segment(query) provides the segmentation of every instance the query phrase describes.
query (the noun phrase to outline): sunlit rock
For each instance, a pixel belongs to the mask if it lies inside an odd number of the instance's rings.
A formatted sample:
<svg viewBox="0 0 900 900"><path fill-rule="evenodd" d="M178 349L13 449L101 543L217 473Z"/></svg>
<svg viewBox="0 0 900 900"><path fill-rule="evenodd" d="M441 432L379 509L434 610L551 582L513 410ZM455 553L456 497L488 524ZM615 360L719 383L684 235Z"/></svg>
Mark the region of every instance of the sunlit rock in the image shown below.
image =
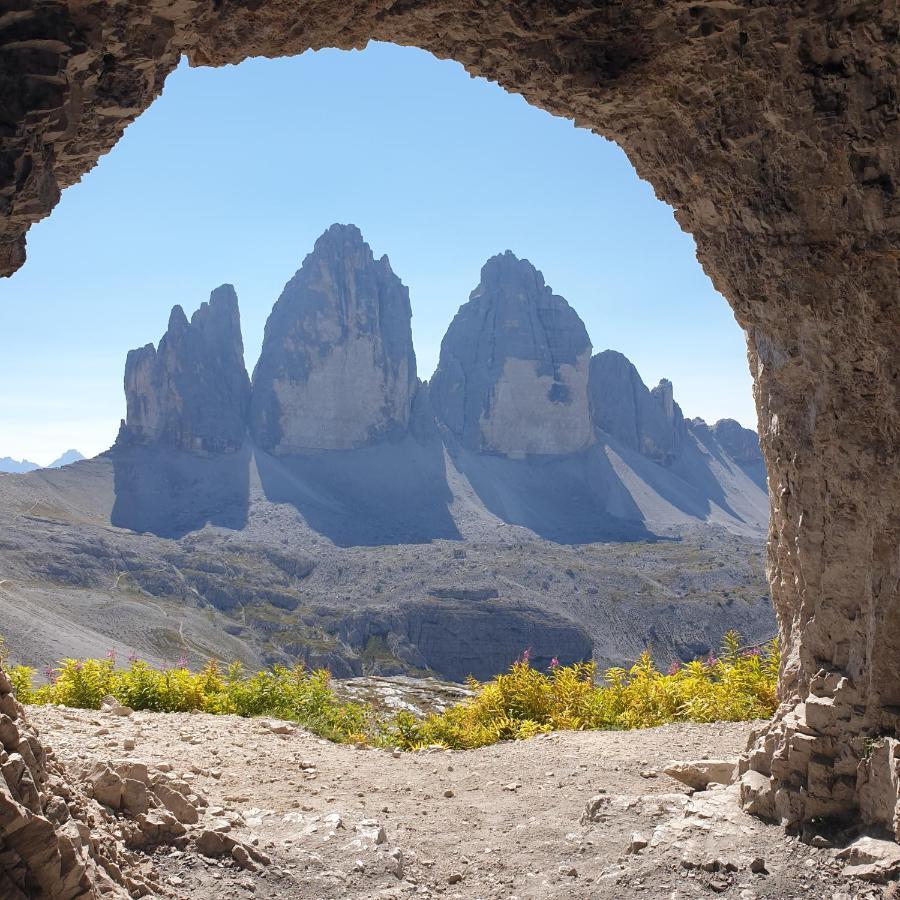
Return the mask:
<svg viewBox="0 0 900 900"><path fill-rule="evenodd" d="M442 342L439 366L430 384L432 402L439 419L460 442L469 449L518 456L529 454L564 454L582 451L592 442L586 395L591 344L583 323L564 298L555 295L532 264L507 251L488 260L481 272L481 281L454 318Z"/></svg>
<svg viewBox="0 0 900 900"><path fill-rule="evenodd" d="M351 449L405 434L418 381L410 327L411 313L408 290L393 272L386 255L377 260L354 225L333 225L320 237L300 269L286 285L267 322L262 353L253 375L252 432L259 447L277 454L292 454L310 450Z"/></svg>

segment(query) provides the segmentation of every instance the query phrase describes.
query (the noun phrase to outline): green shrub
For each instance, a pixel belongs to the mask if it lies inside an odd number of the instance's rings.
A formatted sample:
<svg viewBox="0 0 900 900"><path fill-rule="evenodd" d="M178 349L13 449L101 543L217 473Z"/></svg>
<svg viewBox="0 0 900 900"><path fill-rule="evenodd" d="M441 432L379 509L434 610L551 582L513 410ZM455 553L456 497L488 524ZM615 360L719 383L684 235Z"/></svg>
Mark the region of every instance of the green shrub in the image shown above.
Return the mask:
<svg viewBox="0 0 900 900"><path fill-rule="evenodd" d="M7 671L17 698L21 703L33 703L35 699L35 693L33 686L34 669L23 665L20 665L9 668Z"/></svg>
<svg viewBox="0 0 900 900"><path fill-rule="evenodd" d="M279 666L248 675L239 662L222 671L214 660L196 673L182 665L160 671L134 658L127 669L116 668L114 653L108 659L64 660L43 686L33 687L34 670L20 665L8 670L20 701L97 709L107 694L136 710L233 714L245 717L267 715L294 721L311 731L336 742L362 742L411 750L433 745L466 750L506 740L520 740L557 730L622 729L649 727L677 721L736 721L770 716L775 709L779 656L777 641L762 649L742 650L737 633L727 633L720 656L672 666L665 675L656 668L648 651L629 669L611 668L597 684L595 664L554 665L546 673L531 667L527 652L505 673L484 684L469 680L474 697L422 719L405 710L381 720L369 705L340 701L332 688L328 671Z"/></svg>
<svg viewBox="0 0 900 900"><path fill-rule="evenodd" d="M607 671L602 684L596 684L594 664L555 666L545 673L532 669L526 654L506 673L483 685L472 683L477 693L470 700L419 720L401 713L383 727L384 739L408 750L435 744L454 749L470 749L503 740L522 739L553 730L624 729L650 727L677 721L737 721L770 716L775 711L779 653L776 641L764 649L741 650L738 634L730 631L725 637L720 659L711 655L705 660L674 666L665 675L656 668L648 651L630 669L614 668Z"/></svg>

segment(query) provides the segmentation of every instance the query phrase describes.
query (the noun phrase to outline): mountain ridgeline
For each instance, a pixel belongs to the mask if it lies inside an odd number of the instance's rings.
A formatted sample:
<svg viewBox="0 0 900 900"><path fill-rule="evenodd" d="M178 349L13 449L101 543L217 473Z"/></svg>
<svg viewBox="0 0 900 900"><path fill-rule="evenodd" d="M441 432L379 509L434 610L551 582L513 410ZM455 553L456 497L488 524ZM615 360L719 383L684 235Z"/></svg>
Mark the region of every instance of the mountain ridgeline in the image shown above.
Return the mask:
<svg viewBox="0 0 900 900"><path fill-rule="evenodd" d="M473 456L548 463L584 458L588 470L600 447L608 462L622 451L630 451L677 476L686 490L709 488L710 468L697 465L697 453L715 458L765 491L765 472L756 434L730 419L708 426L700 419L686 420L666 379L650 391L626 356L610 349L592 356L592 344L582 321L565 299L553 293L533 265L507 251L486 261L479 283L455 316L442 342L439 364L430 383L418 380L412 339L410 295L384 256L377 260L356 226L335 224L326 231L286 285L266 324L263 348L251 382L245 371L237 299L232 285L219 286L188 322L180 306L173 308L168 329L156 348L151 344L128 354L125 378L127 413L117 445L165 448L199 454L235 454L250 446L275 458L309 457L319 452L396 446L398 465L404 465L404 443L442 441L464 469ZM647 519L637 509L628 510L600 486L598 500L615 519ZM597 495L596 472L585 471L585 488Z"/></svg>
<svg viewBox="0 0 900 900"><path fill-rule="evenodd" d="M710 651L732 627L752 642L769 638L774 628L764 571L763 537L769 517L765 470L755 433L728 419L711 425L683 416L668 380L649 390L626 357L610 349L595 355L581 318L531 264L507 251L486 261L479 282L448 328L433 378L419 380L412 340L410 295L384 256L377 260L357 228L335 224L322 235L274 304L252 380L245 369L237 295L230 285L219 286L190 318L176 305L162 340L128 353L125 370L127 413L114 448L94 459L52 470L0 477L0 568L19 605L5 609L4 635L29 664L49 665L64 642L70 656L102 655L111 645L152 659L230 657L251 665L301 662L344 674L436 673L454 680L500 673L527 648L538 667L593 658L601 665L627 665L649 646L660 665ZM46 635L33 629L35 618L49 623Z"/></svg>
<svg viewBox="0 0 900 900"><path fill-rule="evenodd" d="M85 459L81 453L74 449L69 449L44 467L26 459L18 460L8 457L0 457L0 473L21 474L38 470L43 468L50 469L60 468Z"/></svg>
<svg viewBox="0 0 900 900"><path fill-rule="evenodd" d="M404 434L408 428L413 398L417 389L416 362L412 342L409 292L394 273L386 256L377 261L356 227L334 225L321 236L300 269L286 285L267 322L261 356L254 372L250 429L259 448L280 455L316 450L355 448Z"/></svg>

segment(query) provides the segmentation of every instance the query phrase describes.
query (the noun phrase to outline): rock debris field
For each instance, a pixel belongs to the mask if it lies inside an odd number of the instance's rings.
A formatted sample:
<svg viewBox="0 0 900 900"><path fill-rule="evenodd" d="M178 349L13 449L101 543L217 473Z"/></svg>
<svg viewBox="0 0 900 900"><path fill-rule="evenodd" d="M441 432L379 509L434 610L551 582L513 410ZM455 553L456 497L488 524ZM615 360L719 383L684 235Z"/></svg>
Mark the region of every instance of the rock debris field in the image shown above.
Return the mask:
<svg viewBox="0 0 900 900"><path fill-rule="evenodd" d="M892 877L900 871L900 847L864 838L851 852L811 846L739 812L733 788L715 784L698 793L663 772L671 760L697 760L734 759L745 746L753 724L681 724L630 732L559 733L464 753L435 749L410 754L334 745L285 722L221 716L30 707L27 715L75 782L118 812L119 836L146 856L145 875L161 896L195 900L241 898L673 898L706 897L839 900L900 897ZM696 770L684 779L698 783Z"/></svg>

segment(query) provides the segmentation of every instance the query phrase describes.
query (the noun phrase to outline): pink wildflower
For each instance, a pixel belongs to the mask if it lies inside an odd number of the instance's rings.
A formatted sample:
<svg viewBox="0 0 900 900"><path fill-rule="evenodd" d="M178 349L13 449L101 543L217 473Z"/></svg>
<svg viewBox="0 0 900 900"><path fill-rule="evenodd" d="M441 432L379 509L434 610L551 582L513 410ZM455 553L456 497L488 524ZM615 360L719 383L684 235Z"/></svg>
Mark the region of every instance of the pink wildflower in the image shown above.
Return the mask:
<svg viewBox="0 0 900 900"><path fill-rule="evenodd" d="M680 671L681 667L681 663L679 661L673 661L669 667L667 674L670 676L674 676Z"/></svg>
<svg viewBox="0 0 900 900"><path fill-rule="evenodd" d="M182 669L186 669L188 666L188 659L183 655L179 657L178 664L178 668Z"/></svg>
<svg viewBox="0 0 900 900"><path fill-rule="evenodd" d="M551 660L550 665L550 669L555 669L560 667L560 664L558 658L554 656Z"/></svg>

